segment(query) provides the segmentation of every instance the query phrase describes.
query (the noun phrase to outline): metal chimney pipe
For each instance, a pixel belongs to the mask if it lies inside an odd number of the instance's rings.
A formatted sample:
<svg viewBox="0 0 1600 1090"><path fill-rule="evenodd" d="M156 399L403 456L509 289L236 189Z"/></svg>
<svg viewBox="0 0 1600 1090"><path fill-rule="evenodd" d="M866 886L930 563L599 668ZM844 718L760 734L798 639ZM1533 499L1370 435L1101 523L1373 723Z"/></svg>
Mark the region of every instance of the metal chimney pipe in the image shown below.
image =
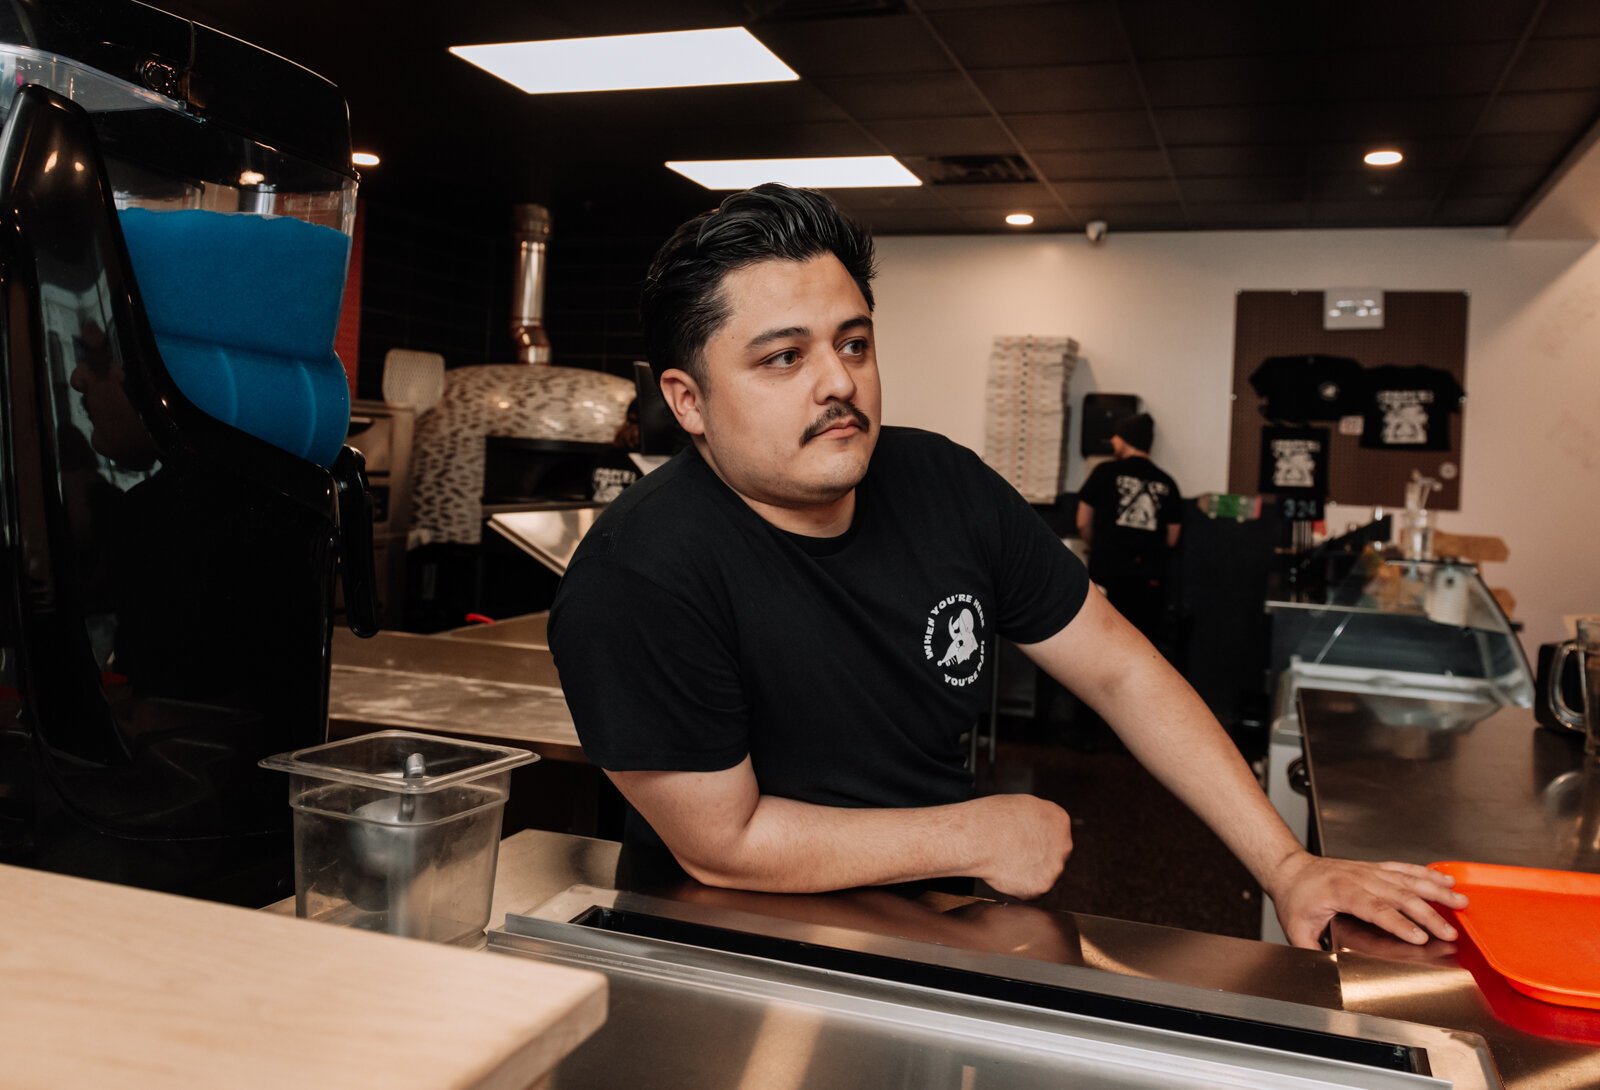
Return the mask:
<svg viewBox="0 0 1600 1090"><path fill-rule="evenodd" d="M546 247L551 231L550 211L542 205L528 203L513 205L513 234L518 247L511 325L518 362L548 366L553 358L551 344L543 322L546 255Z"/></svg>

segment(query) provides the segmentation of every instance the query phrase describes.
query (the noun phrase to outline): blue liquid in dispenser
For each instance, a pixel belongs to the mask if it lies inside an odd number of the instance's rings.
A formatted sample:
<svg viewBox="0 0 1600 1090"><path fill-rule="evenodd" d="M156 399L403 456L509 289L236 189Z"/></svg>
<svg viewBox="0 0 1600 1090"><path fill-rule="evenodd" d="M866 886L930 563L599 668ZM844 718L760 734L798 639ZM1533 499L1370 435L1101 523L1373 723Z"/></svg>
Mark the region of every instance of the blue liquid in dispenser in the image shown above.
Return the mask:
<svg viewBox="0 0 1600 1090"><path fill-rule="evenodd" d="M337 230L291 218L192 210L161 212L132 208L119 213L140 293L164 362L181 391L204 412L309 461L328 466L336 458L349 427L349 388L344 368L332 350L351 239Z"/></svg>

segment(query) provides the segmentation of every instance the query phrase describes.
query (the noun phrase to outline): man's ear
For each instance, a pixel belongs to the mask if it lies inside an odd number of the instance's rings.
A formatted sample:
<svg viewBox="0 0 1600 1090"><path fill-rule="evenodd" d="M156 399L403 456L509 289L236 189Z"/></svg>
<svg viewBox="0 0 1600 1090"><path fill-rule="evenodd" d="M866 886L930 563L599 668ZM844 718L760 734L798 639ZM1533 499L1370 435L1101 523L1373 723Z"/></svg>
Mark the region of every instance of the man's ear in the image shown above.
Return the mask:
<svg viewBox="0 0 1600 1090"><path fill-rule="evenodd" d="M703 436L706 431L701 411L704 396L700 386L690 374L681 369L673 368L665 371L660 378L660 389L666 404L673 413L680 427L691 436Z"/></svg>

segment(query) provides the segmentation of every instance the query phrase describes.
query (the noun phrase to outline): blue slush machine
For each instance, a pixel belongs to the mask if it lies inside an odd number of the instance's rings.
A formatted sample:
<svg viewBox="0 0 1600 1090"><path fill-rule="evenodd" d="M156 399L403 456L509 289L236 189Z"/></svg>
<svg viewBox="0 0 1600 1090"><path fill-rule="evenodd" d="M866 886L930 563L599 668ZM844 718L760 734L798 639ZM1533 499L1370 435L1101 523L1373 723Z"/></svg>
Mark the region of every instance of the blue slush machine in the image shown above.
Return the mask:
<svg viewBox="0 0 1600 1090"><path fill-rule="evenodd" d="M346 106L335 87L299 66L218 32L129 0L0 0L0 525L5 574L0 612L0 861L256 906L292 891L292 848L281 780L256 765L262 757L324 741L336 577L343 579L348 624L362 635L373 631L371 511L359 454L343 445L349 418L348 380L333 350L356 200Z"/></svg>

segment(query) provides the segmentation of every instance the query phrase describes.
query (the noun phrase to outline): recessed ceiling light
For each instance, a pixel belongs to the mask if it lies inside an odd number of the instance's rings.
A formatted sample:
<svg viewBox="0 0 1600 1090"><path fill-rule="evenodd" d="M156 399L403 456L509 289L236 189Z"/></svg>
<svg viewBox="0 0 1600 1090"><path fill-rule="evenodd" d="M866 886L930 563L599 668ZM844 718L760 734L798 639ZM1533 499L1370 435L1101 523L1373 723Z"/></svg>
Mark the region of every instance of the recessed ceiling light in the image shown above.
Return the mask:
<svg viewBox="0 0 1600 1090"><path fill-rule="evenodd" d="M1035 220L1033 215L1026 213L1012 213L1005 216L1005 222L1009 225L1017 227L1029 226L1033 224Z"/></svg>
<svg viewBox="0 0 1600 1090"><path fill-rule="evenodd" d="M920 186L922 181L891 156L689 161L667 161L668 168L711 190L738 190L768 182L779 182L793 186L824 189L835 188Z"/></svg>
<svg viewBox="0 0 1600 1090"><path fill-rule="evenodd" d="M1367 165L1376 166L1391 166L1401 163L1404 157L1400 151L1392 149L1376 149L1365 154L1364 161Z"/></svg>
<svg viewBox="0 0 1600 1090"><path fill-rule="evenodd" d="M799 76L743 27L727 27L701 30L459 46L451 46L449 52L531 94L680 87L797 80Z"/></svg>
<svg viewBox="0 0 1600 1090"><path fill-rule="evenodd" d="M375 167L380 164L381 160L377 154L366 152L354 152L352 155L352 163L357 166L370 167Z"/></svg>

